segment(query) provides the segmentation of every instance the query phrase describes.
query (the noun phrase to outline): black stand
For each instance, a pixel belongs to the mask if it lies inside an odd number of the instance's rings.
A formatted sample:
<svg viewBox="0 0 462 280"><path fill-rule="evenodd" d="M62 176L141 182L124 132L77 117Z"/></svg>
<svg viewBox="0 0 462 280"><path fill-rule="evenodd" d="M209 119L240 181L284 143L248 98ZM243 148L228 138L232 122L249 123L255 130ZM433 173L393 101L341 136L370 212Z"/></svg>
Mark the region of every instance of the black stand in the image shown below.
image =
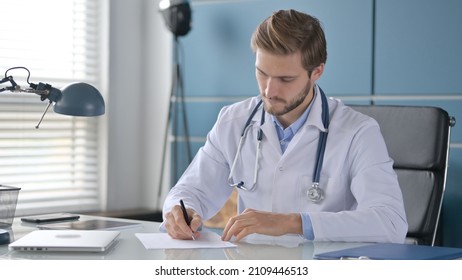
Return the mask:
<svg viewBox="0 0 462 280"><path fill-rule="evenodd" d="M174 66L172 76L172 84L169 102L169 108L167 124L165 129L162 156L162 162L159 186L159 198L161 195L164 177L167 146L170 126L172 126L173 146L172 151L172 171L171 182L175 182L178 178L178 140L179 136L178 125L178 114L181 110L184 134L184 141L186 146L188 159L188 165L192 159L192 155L189 138L189 131L187 122L187 118L185 102L183 79L181 74L180 57L180 46L177 35L175 36L174 45Z"/></svg>

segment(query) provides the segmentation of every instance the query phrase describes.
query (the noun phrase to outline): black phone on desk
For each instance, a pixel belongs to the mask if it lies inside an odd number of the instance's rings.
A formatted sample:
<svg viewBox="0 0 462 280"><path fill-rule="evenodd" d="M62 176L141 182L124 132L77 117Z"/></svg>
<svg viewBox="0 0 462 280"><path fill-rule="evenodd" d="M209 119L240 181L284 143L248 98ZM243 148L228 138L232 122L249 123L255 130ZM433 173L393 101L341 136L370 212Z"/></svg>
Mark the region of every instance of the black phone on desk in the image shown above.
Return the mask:
<svg viewBox="0 0 462 280"><path fill-rule="evenodd" d="M81 217L79 215L68 213L53 213L49 214L45 214L30 216L22 217L21 220L22 222L35 223L49 223L53 222L70 221L77 220Z"/></svg>

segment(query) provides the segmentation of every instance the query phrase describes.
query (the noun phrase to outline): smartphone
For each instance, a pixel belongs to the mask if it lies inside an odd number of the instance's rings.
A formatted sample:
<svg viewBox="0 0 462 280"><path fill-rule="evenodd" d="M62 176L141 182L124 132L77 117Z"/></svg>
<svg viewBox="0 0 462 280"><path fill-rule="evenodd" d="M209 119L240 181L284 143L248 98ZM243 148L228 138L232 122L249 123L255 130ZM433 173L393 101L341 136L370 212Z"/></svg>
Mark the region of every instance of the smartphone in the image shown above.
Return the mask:
<svg viewBox="0 0 462 280"><path fill-rule="evenodd" d="M77 220L81 217L79 215L67 213L54 213L50 214L45 214L32 216L22 217L21 220L22 222L35 223L48 223L55 222L68 221Z"/></svg>

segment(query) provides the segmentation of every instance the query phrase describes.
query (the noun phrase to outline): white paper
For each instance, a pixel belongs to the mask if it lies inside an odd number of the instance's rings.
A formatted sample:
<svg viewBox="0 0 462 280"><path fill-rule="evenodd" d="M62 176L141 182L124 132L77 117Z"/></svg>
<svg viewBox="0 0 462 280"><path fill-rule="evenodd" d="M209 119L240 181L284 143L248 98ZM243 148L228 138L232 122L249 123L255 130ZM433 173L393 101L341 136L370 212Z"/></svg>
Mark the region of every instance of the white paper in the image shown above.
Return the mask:
<svg viewBox="0 0 462 280"><path fill-rule="evenodd" d="M221 236L214 232L201 232L200 237L195 240L180 240L171 238L167 233L136 233L135 236L139 239L146 249L184 249L207 248L230 248L238 246L230 242L224 241L221 240Z"/></svg>

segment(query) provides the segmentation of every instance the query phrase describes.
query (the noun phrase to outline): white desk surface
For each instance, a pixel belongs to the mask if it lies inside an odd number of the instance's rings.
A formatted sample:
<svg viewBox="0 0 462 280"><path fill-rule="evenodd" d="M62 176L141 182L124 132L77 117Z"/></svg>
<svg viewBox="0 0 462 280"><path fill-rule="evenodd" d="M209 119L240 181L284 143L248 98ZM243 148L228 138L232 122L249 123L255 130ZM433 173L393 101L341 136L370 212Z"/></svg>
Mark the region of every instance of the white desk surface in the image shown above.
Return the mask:
<svg viewBox="0 0 462 280"><path fill-rule="evenodd" d="M140 221L81 215L80 220L101 219L121 220L131 222L139 222L142 226L126 229L122 229L117 242L107 252L101 253L76 253L54 252L31 252L9 251L8 245L0 245L0 259L23 259L46 260L96 260L100 259L105 260L168 260L172 259L187 260L225 260L229 259L268 260L285 260L312 259L314 254L365 245L367 243L319 242L312 242L298 243L299 238L293 239L282 237L263 237L263 240L257 240L245 242L239 242L237 248L219 249L197 249L155 250L146 250L140 241L136 238L135 233L146 233L159 232L158 228L160 223L156 222ZM10 233L12 239L17 240L29 232L37 229L34 224L22 223L19 216L17 217L10 228L6 228Z"/></svg>

